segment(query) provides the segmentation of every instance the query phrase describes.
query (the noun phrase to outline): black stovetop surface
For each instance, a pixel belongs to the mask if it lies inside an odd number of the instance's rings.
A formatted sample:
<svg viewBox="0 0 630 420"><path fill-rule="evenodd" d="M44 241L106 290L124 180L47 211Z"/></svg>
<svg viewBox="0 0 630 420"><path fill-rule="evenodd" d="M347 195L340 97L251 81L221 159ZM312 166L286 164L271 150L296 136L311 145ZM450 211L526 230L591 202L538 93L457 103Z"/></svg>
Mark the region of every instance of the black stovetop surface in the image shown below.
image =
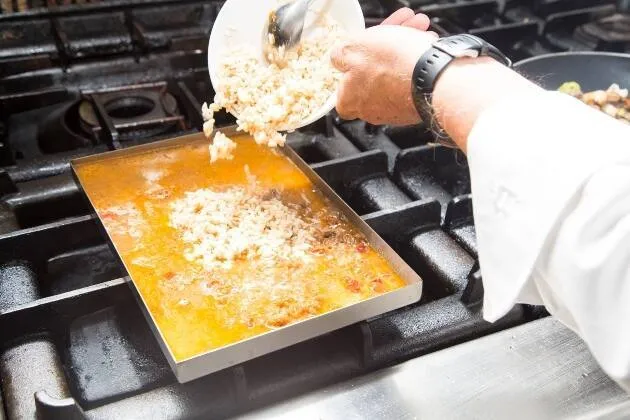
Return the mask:
<svg viewBox="0 0 630 420"><path fill-rule="evenodd" d="M482 321L481 304L483 293L479 270L466 156L434 144L423 127L372 126L360 121L341 121L333 114L290 136L289 144L424 278L424 296L421 302L183 385L177 384L130 292L123 269L118 265L69 172L70 159L201 130L200 106L214 97L206 66L207 38L221 2L124 0L113 2L56 2L0 1L0 155L0 361L1 391L0 418L32 418L36 411L43 419L102 418L222 418L522 323L546 314L539 308L518 306L494 325ZM433 29L442 34L466 31L487 38L515 60L550 52L573 50L630 51L628 19L615 11L615 1L581 0L464 0L450 1L410 0L410 5L433 16ZM362 0L368 24L375 25L401 4L399 0ZM221 127L234 121L224 113L217 120Z"/></svg>

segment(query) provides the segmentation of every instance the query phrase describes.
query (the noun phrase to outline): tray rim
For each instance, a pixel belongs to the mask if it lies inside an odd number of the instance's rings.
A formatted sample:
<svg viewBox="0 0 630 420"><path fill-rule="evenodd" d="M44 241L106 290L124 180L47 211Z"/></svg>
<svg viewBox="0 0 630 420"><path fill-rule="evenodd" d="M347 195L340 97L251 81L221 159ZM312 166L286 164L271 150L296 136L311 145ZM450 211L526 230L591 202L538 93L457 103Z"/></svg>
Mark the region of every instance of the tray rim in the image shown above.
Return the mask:
<svg viewBox="0 0 630 420"><path fill-rule="evenodd" d="M350 223L365 236L369 244L381 254L395 271L407 283L402 288L309 318L177 361L131 275L128 276L132 292L169 365L174 373L179 383L185 383L313 338L418 302L422 298L423 279L342 199L289 145L276 149L291 161L302 172L325 197L331 200L333 206L347 217ZM77 170L78 166L105 160L147 153L210 141L201 132L181 136L74 159L70 161L71 171L79 189L87 200L101 232L118 262L130 273L98 214L90 196L84 188ZM228 136L235 135L247 135L233 126L214 129L213 136L219 131Z"/></svg>

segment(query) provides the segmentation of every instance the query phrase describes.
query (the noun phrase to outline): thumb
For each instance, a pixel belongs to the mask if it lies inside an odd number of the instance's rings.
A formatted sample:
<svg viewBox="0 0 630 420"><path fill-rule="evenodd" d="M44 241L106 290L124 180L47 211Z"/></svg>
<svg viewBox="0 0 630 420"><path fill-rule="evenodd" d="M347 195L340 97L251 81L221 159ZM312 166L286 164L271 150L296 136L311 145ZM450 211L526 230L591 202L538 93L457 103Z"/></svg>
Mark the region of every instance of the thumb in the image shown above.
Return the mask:
<svg viewBox="0 0 630 420"><path fill-rule="evenodd" d="M331 52L331 62L334 67L338 70L342 72L346 72L350 69L349 56L349 52L350 48L348 43L343 43L333 48Z"/></svg>

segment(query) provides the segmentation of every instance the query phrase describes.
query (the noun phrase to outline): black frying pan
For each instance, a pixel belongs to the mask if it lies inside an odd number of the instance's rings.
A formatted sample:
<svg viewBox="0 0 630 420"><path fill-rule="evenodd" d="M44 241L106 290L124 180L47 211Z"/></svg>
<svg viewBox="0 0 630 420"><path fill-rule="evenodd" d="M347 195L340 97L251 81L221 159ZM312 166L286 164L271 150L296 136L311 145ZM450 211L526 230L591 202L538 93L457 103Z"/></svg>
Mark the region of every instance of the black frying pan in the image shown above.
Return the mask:
<svg viewBox="0 0 630 420"><path fill-rule="evenodd" d="M570 52L538 56L524 60L514 64L514 69L536 83L549 90L556 90L563 82L572 81L578 82L584 92L608 88L611 84L616 83L622 88L630 88L630 54L607 53L601 52Z"/></svg>

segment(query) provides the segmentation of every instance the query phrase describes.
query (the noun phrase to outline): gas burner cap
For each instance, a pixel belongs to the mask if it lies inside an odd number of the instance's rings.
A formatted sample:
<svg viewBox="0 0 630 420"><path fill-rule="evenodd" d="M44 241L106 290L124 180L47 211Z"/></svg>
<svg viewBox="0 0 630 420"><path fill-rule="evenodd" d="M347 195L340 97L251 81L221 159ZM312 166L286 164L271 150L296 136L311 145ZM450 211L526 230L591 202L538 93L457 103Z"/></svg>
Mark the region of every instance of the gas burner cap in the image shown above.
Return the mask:
<svg viewBox="0 0 630 420"><path fill-rule="evenodd" d="M87 132L90 132L92 127L99 125L98 120L95 114L93 106L88 100L85 99L80 102L79 108L79 114L81 126L82 129Z"/></svg>

